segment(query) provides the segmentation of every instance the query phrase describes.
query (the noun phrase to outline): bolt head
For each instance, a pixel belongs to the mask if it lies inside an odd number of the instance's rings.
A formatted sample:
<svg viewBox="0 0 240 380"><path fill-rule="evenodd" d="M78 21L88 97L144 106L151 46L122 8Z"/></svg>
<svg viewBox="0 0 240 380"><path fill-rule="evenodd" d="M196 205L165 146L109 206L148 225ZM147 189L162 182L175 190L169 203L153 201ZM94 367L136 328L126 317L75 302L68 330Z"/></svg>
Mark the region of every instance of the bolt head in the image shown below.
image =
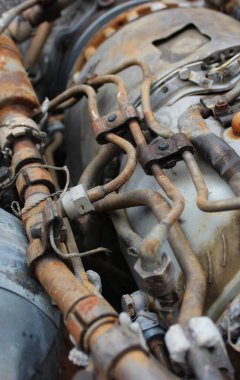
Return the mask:
<svg viewBox="0 0 240 380"><path fill-rule="evenodd" d="M159 143L158 146L158 150L162 151L168 149L169 148L169 144L167 142L163 141Z"/></svg>
<svg viewBox="0 0 240 380"><path fill-rule="evenodd" d="M114 114L111 114L109 115L107 120L109 121L107 122L113 122L117 119L117 115L113 113Z"/></svg>
<svg viewBox="0 0 240 380"><path fill-rule="evenodd" d="M188 68L183 68L179 71L179 75L180 79L185 81L189 79L190 76L190 72Z"/></svg>

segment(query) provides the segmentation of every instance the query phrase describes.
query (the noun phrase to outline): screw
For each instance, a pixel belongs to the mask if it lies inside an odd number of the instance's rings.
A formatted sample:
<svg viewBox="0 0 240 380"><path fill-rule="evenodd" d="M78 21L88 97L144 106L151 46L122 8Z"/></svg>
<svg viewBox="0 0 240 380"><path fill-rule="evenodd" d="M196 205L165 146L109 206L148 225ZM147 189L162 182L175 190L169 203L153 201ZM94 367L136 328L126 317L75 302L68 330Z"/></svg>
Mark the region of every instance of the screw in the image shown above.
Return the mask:
<svg viewBox="0 0 240 380"><path fill-rule="evenodd" d="M179 75L180 79L185 81L189 79L190 76L190 72L188 68L183 68L179 71Z"/></svg>
<svg viewBox="0 0 240 380"><path fill-rule="evenodd" d="M115 114L111 114L109 115L107 120L109 121L107 122L113 122L117 119L117 115Z"/></svg>
<svg viewBox="0 0 240 380"><path fill-rule="evenodd" d="M169 144L163 141L161 142L160 142L157 148L162 151L163 150L165 150L169 148Z"/></svg>

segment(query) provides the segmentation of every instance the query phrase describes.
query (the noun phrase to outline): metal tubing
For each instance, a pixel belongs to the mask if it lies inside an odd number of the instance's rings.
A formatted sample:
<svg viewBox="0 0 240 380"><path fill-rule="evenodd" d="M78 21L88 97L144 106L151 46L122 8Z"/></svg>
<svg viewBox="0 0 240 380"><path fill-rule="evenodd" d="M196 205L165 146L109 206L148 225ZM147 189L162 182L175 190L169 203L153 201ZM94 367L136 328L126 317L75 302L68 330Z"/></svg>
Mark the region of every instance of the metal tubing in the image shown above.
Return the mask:
<svg viewBox="0 0 240 380"><path fill-rule="evenodd" d="M186 287L179 316L179 323L185 326L190 318L202 315L206 291L206 279L202 268L191 247L185 237L180 226L176 222L170 229L168 240L170 245L181 268L185 277ZM126 193L112 194L94 205L96 212L102 212L111 211L117 209L146 205L151 208L159 222L160 221L169 214L169 206L160 194L149 189L145 189Z"/></svg>
<svg viewBox="0 0 240 380"><path fill-rule="evenodd" d="M181 193L176 186L173 185L173 184L165 174L161 168L157 164L153 164L151 168L153 174L157 182L167 195L169 199L170 199L174 202L173 203L171 207L170 215L167 217L170 219L171 223L173 223L179 219L184 209L185 205L185 201Z"/></svg>
<svg viewBox="0 0 240 380"><path fill-rule="evenodd" d="M143 80L141 84L141 103L145 120L150 130L156 134L164 138L169 138L172 134L172 132L161 125L159 123L156 119L152 110L151 103L151 87L153 83L153 76L149 67L146 63L143 62L136 59L132 59L123 64L111 70L108 74L116 74L132 66L137 66L141 69L143 76Z"/></svg>
<svg viewBox="0 0 240 380"><path fill-rule="evenodd" d="M185 201L181 193L178 189L169 179L162 170L158 164L153 164L151 168L152 173L160 186L164 191L169 198L173 201L173 203L169 212L168 219L164 222L167 226L175 223L180 217L184 209L185 205ZM146 140L139 125L137 121L131 121L129 125L130 130L133 137L138 147L139 146L143 146L147 144Z"/></svg>
<svg viewBox="0 0 240 380"><path fill-rule="evenodd" d="M212 201L208 200L208 196L209 192L204 180L204 178L196 161L194 157L191 152L184 152L182 156L187 166L190 173L197 192L197 205L202 211L209 212L213 212L228 211L233 210L240 209L240 197L231 198L217 201Z"/></svg>
<svg viewBox="0 0 240 380"><path fill-rule="evenodd" d="M163 220L161 228L162 238L163 242L166 238L168 233L169 226L176 222L175 221L179 219L184 209L185 201L179 190L175 187L169 179L157 164L153 164L151 169L154 176L157 181L162 189L164 190L167 195L173 202L172 208L169 212L168 220ZM104 75L92 79L88 81L89 84L94 85L101 85L105 83L113 83L117 86L118 90L118 101L119 107L127 106L128 102L126 87L122 79L116 75ZM129 128L137 146L143 146L148 144L137 121L134 120L129 122ZM145 74L145 76L148 71L148 67L144 66L140 66ZM154 231L152 235L155 235ZM160 232L158 230L158 235Z"/></svg>
<svg viewBox="0 0 240 380"><path fill-rule="evenodd" d="M117 87L117 99L118 105L120 109L123 108L128 105L128 98L127 93L126 86L123 80L119 77L115 75L104 75L102 76L98 76L88 80L87 82L89 85L96 86L100 86L109 83L115 84Z"/></svg>
<svg viewBox="0 0 240 380"><path fill-rule="evenodd" d="M133 173L136 167L137 161L137 157L135 148L126 140L112 133L108 133L106 136L106 140L111 143L115 145L122 150L127 153L128 158L125 166L121 173L114 179L108 183L104 185L93 188L88 191L88 196L91 202L95 202L103 198L108 194L116 190L120 187L127 182Z"/></svg>
<svg viewBox="0 0 240 380"><path fill-rule="evenodd" d="M84 170L79 179L78 183L83 185L85 189L85 190L89 190L94 184L94 181L100 172L101 173L104 167L111 162L112 159L117 156L120 152L118 148L115 145L109 144L100 147L100 151L99 152L92 160Z"/></svg>
<svg viewBox="0 0 240 380"><path fill-rule="evenodd" d="M52 29L53 24L46 21L39 25L39 26L34 37L33 37L27 50L26 56L24 59L25 66L28 68L32 68L37 62L40 57L43 47L47 40Z"/></svg>
<svg viewBox="0 0 240 380"><path fill-rule="evenodd" d="M23 42L32 37L35 28L45 21L52 21L56 19L62 14L60 12L77 0L57 0L59 1L51 0L53 1L46 0L45 5L43 0L36 0L37 5L26 11L22 13L23 17L19 18L14 16L13 20L5 31L15 42L19 43ZM19 7L23 5L22 3Z"/></svg>
<svg viewBox="0 0 240 380"><path fill-rule="evenodd" d="M99 112L98 110L96 93L94 89L90 86L86 85L77 85L68 89L57 96L49 102L48 109L50 111L55 109L59 109L60 104L62 108L63 109L76 103L76 101L79 101L79 97L83 95L87 96L88 100L88 107L89 115L92 121L94 121L100 118Z"/></svg>
<svg viewBox="0 0 240 380"><path fill-rule="evenodd" d="M41 0L27 0L20 4L3 13L0 18L0 34L2 34L7 28L12 21L19 15L28 9L33 7L41 2Z"/></svg>
<svg viewBox="0 0 240 380"><path fill-rule="evenodd" d="M65 317L65 322L67 317L74 314L77 310L80 319L86 320L85 310L81 310L81 306L77 308L78 302L85 299L86 305L89 303L89 307L91 310L92 297L88 290L84 288L76 278L61 261L54 257L48 256L40 260L36 266L36 273L40 282L52 299L60 309ZM161 367L157 366L142 350L136 347L129 350L125 350L118 352L118 356L112 358L111 367L111 375L116 379L121 379L124 372L124 378L129 380L139 378L139 364L143 374L150 380L170 380L170 378ZM89 344L89 348L97 365L97 371L102 374L105 378L109 376L109 373L106 373L106 360L109 360L109 346L115 346L119 343L114 339L116 330L124 340L125 328L118 325L114 320L110 323L108 318L108 323L103 320L102 324L99 323L89 334L88 340ZM105 335L107 338L106 344L99 344L98 342L103 340ZM95 297L95 303L101 302L101 298ZM131 338L129 337L129 343L131 346ZM79 330L78 334L82 332ZM81 321L79 327L81 326Z"/></svg>

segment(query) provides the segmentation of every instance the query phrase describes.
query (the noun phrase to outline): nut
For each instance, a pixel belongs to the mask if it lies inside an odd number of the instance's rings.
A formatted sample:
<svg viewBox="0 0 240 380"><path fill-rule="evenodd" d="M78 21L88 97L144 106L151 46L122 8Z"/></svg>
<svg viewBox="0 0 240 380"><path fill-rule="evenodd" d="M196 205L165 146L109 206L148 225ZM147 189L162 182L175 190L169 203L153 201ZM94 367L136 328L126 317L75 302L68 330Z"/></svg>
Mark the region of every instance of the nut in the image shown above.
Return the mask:
<svg viewBox="0 0 240 380"><path fill-rule="evenodd" d="M88 198L88 197L82 185L78 185L76 186L71 188L63 197L61 201L62 207L67 216L71 219L75 219L90 212L94 210L94 209Z"/></svg>

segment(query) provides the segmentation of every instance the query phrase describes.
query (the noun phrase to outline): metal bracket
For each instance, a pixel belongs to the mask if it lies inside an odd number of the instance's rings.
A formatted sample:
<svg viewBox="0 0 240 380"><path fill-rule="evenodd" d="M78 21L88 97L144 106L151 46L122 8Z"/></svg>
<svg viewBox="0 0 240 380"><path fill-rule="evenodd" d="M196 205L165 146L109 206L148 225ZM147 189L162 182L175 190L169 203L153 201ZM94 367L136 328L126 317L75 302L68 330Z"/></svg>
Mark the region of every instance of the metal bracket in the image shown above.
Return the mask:
<svg viewBox="0 0 240 380"><path fill-rule="evenodd" d="M94 134L98 143L103 144L108 143L105 139L105 135L110 132L118 133L127 128L130 121L132 120L136 120L140 121L140 117L136 108L128 104L126 107L116 110L105 116L95 121L92 126Z"/></svg>
<svg viewBox="0 0 240 380"><path fill-rule="evenodd" d="M147 146L139 147L139 160L141 165L147 174L151 176L151 166L155 163L159 164L163 168L169 169L176 165L176 163L182 159L181 156L184 151L189 151L194 152L193 147L188 138L184 133L177 133L167 139L164 139L160 137L157 138Z"/></svg>

